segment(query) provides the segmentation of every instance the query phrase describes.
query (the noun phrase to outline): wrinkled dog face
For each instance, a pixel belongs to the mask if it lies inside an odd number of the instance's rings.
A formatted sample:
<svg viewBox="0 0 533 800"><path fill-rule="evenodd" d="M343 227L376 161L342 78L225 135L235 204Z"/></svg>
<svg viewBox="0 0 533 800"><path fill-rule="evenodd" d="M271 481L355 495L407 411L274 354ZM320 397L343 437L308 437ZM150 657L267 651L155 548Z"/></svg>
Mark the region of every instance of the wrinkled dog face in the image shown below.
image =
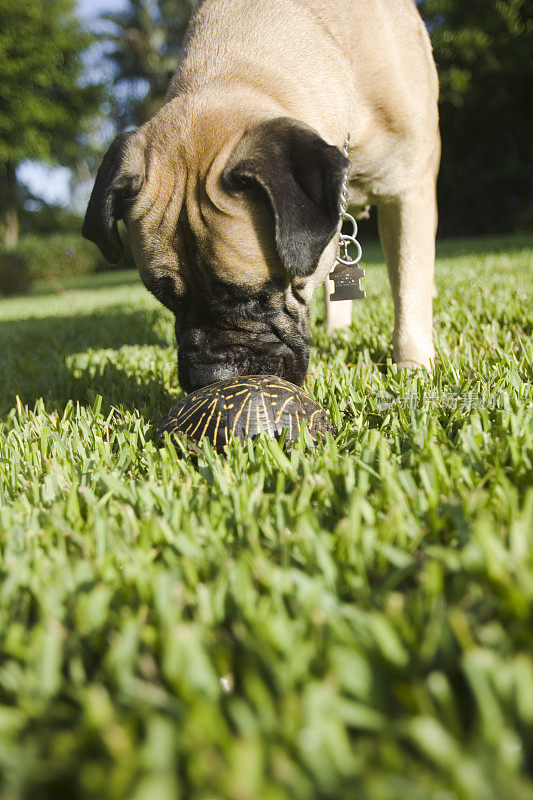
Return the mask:
<svg viewBox="0 0 533 800"><path fill-rule="evenodd" d="M83 235L96 243L110 262L115 264L123 254L116 220L124 219L141 276L148 289L175 314L180 384L187 392L221 379L248 374L275 374L300 385L304 380L308 362L307 312L313 289L323 281L333 265L342 179L349 164L338 148L328 145L315 131L285 116L262 122L209 148L190 137L173 139L160 131L172 129L163 112L140 130L117 136L105 157L97 177L84 222Z"/></svg>

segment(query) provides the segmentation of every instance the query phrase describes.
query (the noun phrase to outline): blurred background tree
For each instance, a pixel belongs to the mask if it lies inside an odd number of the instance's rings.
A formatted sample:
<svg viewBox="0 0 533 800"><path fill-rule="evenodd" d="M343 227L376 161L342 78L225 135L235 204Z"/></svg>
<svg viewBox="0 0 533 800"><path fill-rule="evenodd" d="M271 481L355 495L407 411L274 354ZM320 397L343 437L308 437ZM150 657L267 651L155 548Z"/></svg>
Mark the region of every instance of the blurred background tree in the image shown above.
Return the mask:
<svg viewBox="0 0 533 800"><path fill-rule="evenodd" d="M531 161L533 136L532 124L533 106L531 100L533 69L533 0L421 0L419 8L430 30L441 83L441 127L443 150L439 187L440 234L453 235L509 231L531 227L533 218Z"/></svg>
<svg viewBox="0 0 533 800"><path fill-rule="evenodd" d="M107 37L112 46L106 55L115 67L114 85L115 89L114 116L119 129L142 124L154 115L164 103L169 81L177 67L179 52L193 5L193 0L129 0L123 11L102 14L101 20L111 24L111 31Z"/></svg>
<svg viewBox="0 0 533 800"><path fill-rule="evenodd" d="M83 55L94 40L93 36L82 28L75 14L75 0L0 0L0 242L11 246L17 243L19 231L19 213L21 200L16 171L21 161L28 159L71 166L77 164L84 147L84 138L100 106L103 90L100 85L82 82Z"/></svg>

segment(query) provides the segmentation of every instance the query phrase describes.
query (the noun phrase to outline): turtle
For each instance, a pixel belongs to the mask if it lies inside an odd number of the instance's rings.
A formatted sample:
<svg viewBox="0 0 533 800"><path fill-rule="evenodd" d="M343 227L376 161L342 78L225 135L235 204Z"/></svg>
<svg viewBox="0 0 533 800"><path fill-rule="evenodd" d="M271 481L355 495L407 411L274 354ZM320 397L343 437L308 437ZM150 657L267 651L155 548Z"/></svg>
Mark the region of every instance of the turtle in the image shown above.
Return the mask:
<svg viewBox="0 0 533 800"><path fill-rule="evenodd" d="M188 451L194 452L196 447L206 438L219 453L229 441L231 434L242 442L262 432L276 439L286 430L286 443L298 438L302 423L306 422L308 431L313 441L333 430L326 411L299 387L274 375L252 375L216 382L184 396L158 424L158 435L162 440L167 432L172 440L176 435L186 435Z"/></svg>

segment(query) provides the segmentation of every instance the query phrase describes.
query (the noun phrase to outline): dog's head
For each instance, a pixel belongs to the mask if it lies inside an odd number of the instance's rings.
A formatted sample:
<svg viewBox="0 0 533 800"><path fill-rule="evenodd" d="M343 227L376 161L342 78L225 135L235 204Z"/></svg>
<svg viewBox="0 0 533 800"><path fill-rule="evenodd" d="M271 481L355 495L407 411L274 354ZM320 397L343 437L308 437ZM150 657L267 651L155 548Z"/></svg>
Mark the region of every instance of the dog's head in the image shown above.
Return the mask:
<svg viewBox="0 0 533 800"><path fill-rule="evenodd" d="M100 166L84 223L83 235L97 244L108 261L115 264L124 253L116 222L124 219L140 274L147 288L176 315L179 381L186 392L224 378L248 374L275 374L301 385L308 365L308 311L312 293L333 267L343 178L349 163L337 147L327 144L314 130L288 117L269 118L228 134L214 124L176 132L175 119L167 119L164 112L139 130L117 136Z"/></svg>

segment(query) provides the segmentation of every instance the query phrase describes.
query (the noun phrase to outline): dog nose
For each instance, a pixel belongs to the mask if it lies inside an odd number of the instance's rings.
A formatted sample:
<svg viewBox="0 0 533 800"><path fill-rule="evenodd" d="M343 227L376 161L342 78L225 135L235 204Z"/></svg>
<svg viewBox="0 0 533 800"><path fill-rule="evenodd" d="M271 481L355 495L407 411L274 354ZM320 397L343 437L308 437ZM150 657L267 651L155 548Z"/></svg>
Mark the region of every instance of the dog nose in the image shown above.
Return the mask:
<svg viewBox="0 0 533 800"><path fill-rule="evenodd" d="M189 371L189 381L192 391L219 381L227 380L238 376L238 370L234 368L224 365L201 365L196 366L192 366Z"/></svg>

